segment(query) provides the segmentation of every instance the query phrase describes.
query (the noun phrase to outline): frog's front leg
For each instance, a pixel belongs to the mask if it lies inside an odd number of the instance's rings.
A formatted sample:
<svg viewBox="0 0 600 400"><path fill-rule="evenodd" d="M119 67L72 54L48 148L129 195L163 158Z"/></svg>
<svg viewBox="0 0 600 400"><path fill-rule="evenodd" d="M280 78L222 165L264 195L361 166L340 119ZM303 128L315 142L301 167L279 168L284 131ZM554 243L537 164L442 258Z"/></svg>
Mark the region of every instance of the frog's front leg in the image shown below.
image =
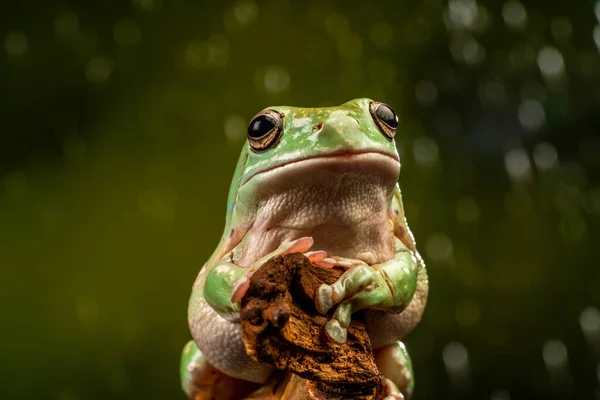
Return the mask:
<svg viewBox="0 0 600 400"><path fill-rule="evenodd" d="M313 243L312 238L302 238L292 242L284 242L278 249L257 261L249 269L239 266L229 260L228 255L212 266L202 269L195 283L189 306L189 324L192 335L199 350L205 359L218 370L231 377L258 383L265 383L273 370L266 365L253 362L246 353L242 338L242 331L239 319L239 300L245 293L250 276L266 261L273 257L295 252L306 252ZM315 261L319 261L327 255L322 252L314 252L307 255Z"/></svg>
<svg viewBox="0 0 600 400"><path fill-rule="evenodd" d="M362 309L376 309L394 313L400 313L408 306L415 292L418 274L418 265L414 254L399 239L395 238L396 253L394 258L381 264L371 266L354 259L355 265L350 267L336 282L330 285L323 284L318 289L315 301L317 308L321 313L325 313L333 306L339 303L333 317L326 325L326 333L334 342L345 343L348 327L351 321L351 314ZM324 259L323 263L330 263L332 259ZM341 259L345 264L353 260ZM333 264L345 265L338 261Z"/></svg>

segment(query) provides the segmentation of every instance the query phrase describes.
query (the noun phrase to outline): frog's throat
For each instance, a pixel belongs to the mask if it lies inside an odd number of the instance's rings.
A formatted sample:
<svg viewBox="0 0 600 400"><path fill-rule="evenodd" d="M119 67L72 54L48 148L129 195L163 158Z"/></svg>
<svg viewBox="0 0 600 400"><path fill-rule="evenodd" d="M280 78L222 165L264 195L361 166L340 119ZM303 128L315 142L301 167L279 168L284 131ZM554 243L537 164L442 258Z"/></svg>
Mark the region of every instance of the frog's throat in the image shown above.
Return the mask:
<svg viewBox="0 0 600 400"><path fill-rule="evenodd" d="M257 176L264 174L273 173L287 167L293 167L300 163L306 164L308 166L312 160L327 159L340 163L358 161L364 161L365 157L357 157L365 154L367 158L371 157L381 158L382 162L384 159L386 163L391 163L395 168L397 165L398 171L395 175L399 173L400 161L398 155L394 153L389 153L377 150L366 149L359 151L355 151L344 149L340 149L336 151L319 155L289 160L279 163L275 162L272 166L263 170L256 171L255 173L245 178L241 184L243 186Z"/></svg>

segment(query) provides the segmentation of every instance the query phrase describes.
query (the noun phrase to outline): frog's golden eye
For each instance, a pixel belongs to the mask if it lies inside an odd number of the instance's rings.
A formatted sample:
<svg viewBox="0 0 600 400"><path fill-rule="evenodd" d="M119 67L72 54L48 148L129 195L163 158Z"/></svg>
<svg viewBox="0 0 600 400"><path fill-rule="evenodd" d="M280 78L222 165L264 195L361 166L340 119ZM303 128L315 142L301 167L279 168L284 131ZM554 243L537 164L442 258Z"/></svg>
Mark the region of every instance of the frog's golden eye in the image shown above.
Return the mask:
<svg viewBox="0 0 600 400"><path fill-rule="evenodd" d="M248 135L248 141L252 150L256 152L262 152L275 145L279 142L283 129L283 119L279 112L272 110L265 110L255 116L249 124L247 133Z"/></svg>
<svg viewBox="0 0 600 400"><path fill-rule="evenodd" d="M390 140L394 138L398 125L398 118L395 112L387 105L383 103L372 101L369 106L372 117L378 127L385 136Z"/></svg>

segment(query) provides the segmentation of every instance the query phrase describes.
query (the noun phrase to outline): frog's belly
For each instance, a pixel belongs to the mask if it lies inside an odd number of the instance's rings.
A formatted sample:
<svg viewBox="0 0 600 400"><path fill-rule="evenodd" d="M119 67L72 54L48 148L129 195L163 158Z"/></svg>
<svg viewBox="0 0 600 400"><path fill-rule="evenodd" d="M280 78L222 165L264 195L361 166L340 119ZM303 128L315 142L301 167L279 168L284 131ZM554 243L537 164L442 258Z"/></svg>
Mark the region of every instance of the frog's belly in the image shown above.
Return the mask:
<svg viewBox="0 0 600 400"><path fill-rule="evenodd" d="M237 322L232 322L220 317L202 297L198 303L198 309L190 323L192 334L199 349L209 362L220 371L232 377L258 383L264 383L268 378L272 370L265 365L260 365L252 361L247 354L243 342L241 324Z"/></svg>

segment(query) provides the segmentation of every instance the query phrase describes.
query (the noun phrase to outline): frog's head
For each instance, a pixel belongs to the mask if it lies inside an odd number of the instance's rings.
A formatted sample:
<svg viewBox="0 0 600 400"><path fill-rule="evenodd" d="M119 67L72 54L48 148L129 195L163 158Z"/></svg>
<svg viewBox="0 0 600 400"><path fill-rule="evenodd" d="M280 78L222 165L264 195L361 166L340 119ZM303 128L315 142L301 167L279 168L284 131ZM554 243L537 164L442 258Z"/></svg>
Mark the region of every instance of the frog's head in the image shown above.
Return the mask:
<svg viewBox="0 0 600 400"><path fill-rule="evenodd" d="M314 186L335 185L336 177L357 177L377 181L389 194L396 184L400 168L400 162L394 139L398 123L397 116L388 105L368 99L362 98L353 100L336 107L310 108L288 107L268 107L256 115L249 124L245 163L239 165L238 178L238 195L246 200L257 201L275 191L279 192L299 184L308 183Z"/></svg>

